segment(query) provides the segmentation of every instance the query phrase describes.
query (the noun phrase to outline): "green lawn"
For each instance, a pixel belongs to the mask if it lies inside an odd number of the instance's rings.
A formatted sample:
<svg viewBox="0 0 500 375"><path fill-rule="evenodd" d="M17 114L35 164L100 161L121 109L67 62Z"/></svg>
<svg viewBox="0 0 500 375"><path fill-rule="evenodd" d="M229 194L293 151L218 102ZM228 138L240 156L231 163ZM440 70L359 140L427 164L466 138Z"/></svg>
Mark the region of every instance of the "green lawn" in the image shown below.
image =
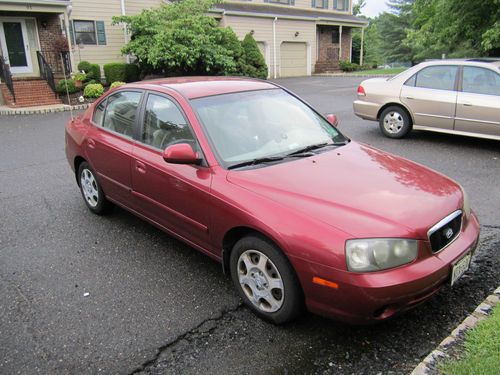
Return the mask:
<svg viewBox="0 0 500 375"><path fill-rule="evenodd" d="M458 360L451 360L444 363L440 369L443 374L448 375L496 375L500 373L500 304L495 307L491 316L477 325L474 329L466 333L464 345L465 350L463 359Z"/></svg>
<svg viewBox="0 0 500 375"><path fill-rule="evenodd" d="M395 75L400 73L407 69L408 68L402 67L398 68L380 69L378 69L366 70L353 72L353 74L358 75Z"/></svg>

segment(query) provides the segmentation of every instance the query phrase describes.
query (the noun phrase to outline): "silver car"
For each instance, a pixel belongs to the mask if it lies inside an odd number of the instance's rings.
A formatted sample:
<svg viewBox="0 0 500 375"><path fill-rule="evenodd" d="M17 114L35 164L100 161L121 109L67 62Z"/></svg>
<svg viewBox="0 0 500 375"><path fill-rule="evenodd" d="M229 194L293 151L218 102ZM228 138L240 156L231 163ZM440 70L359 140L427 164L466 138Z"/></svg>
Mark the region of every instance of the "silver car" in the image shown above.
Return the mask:
<svg viewBox="0 0 500 375"><path fill-rule="evenodd" d="M358 88L358 99L353 104L355 114L364 119L378 121L383 134L391 138L402 138L414 129L500 140L500 60L471 59L469 60L444 60L425 62L411 68L392 78L376 78L363 81Z"/></svg>

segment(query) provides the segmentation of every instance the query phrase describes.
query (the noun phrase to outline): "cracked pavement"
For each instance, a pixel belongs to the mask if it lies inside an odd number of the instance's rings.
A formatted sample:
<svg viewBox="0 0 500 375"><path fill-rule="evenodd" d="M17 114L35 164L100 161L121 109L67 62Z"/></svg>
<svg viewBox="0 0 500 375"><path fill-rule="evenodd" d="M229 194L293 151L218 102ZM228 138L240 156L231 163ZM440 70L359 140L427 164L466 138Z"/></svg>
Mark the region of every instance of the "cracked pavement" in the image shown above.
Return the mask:
<svg viewBox="0 0 500 375"><path fill-rule="evenodd" d="M433 300L402 316L376 326L352 327L308 314L292 324L277 328L256 318L240 302L229 278L223 275L218 264L121 209L106 217L91 215L84 205L64 155L64 124L70 113L8 117L0 117L0 303L0 373L17 374L174 374L289 373L392 374L407 373L441 341L499 283L500 233L500 142L418 132L403 140L392 140L382 137L376 124L356 118L351 112L356 86L363 79L313 77L279 80L281 84L296 92L324 113L336 112L341 121L340 127L348 136L431 167L457 180L467 191L482 224L481 244L470 270L454 288L446 287Z"/></svg>

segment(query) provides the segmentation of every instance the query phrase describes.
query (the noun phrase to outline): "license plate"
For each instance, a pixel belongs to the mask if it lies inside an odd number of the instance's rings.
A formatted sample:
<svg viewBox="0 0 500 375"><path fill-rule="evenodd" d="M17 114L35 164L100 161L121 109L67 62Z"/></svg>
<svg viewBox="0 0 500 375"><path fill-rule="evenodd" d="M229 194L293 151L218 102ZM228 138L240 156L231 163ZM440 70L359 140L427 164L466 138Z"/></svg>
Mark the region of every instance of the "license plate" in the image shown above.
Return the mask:
<svg viewBox="0 0 500 375"><path fill-rule="evenodd" d="M467 254L454 264L452 270L451 281L451 285L453 285L468 269L470 265L471 258L471 254L470 252Z"/></svg>

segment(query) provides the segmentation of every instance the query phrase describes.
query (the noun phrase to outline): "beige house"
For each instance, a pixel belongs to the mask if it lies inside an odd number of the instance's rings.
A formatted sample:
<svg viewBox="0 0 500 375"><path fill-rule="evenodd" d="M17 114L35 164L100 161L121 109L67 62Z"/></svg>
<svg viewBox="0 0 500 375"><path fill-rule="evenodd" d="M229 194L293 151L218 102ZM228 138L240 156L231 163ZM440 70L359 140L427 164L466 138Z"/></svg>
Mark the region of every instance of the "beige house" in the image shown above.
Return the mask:
<svg viewBox="0 0 500 375"><path fill-rule="evenodd" d="M12 106L60 103L54 92L56 81L64 76L64 72L74 71L80 61L85 60L101 65L111 62L127 61L129 57L121 55L121 49L129 37L123 25L112 25L112 16L137 14L143 9L157 7L168 1L162 0L0 0L0 74L1 86L0 105L2 100ZM262 51L269 69L269 78L311 75L315 73L338 70L340 60L350 60L352 45L351 33L353 29L366 27L367 22L352 15L352 0L229 0L211 10L210 14L220 20L220 26L231 26L240 38L251 32ZM60 53L65 38L69 41L69 51Z"/></svg>

